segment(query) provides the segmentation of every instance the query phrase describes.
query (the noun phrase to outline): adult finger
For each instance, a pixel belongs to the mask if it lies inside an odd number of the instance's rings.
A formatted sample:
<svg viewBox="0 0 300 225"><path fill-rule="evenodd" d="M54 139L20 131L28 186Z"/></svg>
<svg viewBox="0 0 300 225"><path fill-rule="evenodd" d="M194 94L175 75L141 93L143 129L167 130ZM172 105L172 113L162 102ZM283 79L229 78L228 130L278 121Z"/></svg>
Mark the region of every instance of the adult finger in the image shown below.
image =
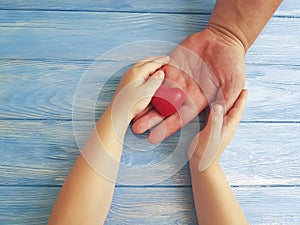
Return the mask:
<svg viewBox="0 0 300 225"><path fill-rule="evenodd" d="M139 119L141 118L151 110L153 109L153 107L150 103L145 109L133 118L132 122L134 123Z"/></svg>
<svg viewBox="0 0 300 225"><path fill-rule="evenodd" d="M205 106L207 105L207 101L204 95L198 95L196 92L193 97L194 92L186 98L186 102L180 108L177 112L173 114L166 118L162 116L155 110L151 110L145 114L142 115L139 119L135 120L132 128L135 133L139 134L143 133L153 127L157 125L151 132L147 140L151 143L157 143L168 137L177 131L183 126L195 118L200 111L204 108L203 105ZM166 120L162 124L158 125L161 121ZM197 102L195 102L195 98L197 98Z"/></svg>
<svg viewBox="0 0 300 225"><path fill-rule="evenodd" d="M241 78L235 79L232 81L225 83L225 85L220 87L218 92L217 97L215 101L217 103L225 106L225 112L228 113L234 105L236 100L237 100L244 86L244 80L241 76Z"/></svg>
<svg viewBox="0 0 300 225"><path fill-rule="evenodd" d="M148 137L148 141L153 144L161 142L161 141L175 133L178 130L192 120L197 114L194 110L189 107L185 105L183 105L177 112L173 114L166 118L165 119L162 123L158 124L151 132Z"/></svg>
<svg viewBox="0 0 300 225"><path fill-rule="evenodd" d="M161 116L154 108L143 115L136 119L135 119L133 124L132 127L133 132L137 134L141 134L163 121L165 117Z"/></svg>
<svg viewBox="0 0 300 225"><path fill-rule="evenodd" d="M226 117L226 128L231 130L235 130L237 127L241 119L247 99L248 91L244 89L245 90L242 90L240 94L233 107L228 113Z"/></svg>

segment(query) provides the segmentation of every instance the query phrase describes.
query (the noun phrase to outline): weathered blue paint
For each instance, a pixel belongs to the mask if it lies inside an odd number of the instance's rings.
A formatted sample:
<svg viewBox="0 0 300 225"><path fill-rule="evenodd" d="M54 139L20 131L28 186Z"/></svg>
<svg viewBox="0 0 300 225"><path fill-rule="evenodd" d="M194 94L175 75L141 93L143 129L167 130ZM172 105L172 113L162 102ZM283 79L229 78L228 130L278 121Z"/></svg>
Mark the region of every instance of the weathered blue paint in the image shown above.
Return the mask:
<svg viewBox="0 0 300 225"><path fill-rule="evenodd" d="M48 217L57 194L79 151L73 136L72 123L72 104L76 88L82 76L96 57L123 44L146 40L168 41L178 43L188 35L202 29L208 20L214 1L193 0L189 1L123 1L68 1L64 0L52 1L42 1L24 0L16 1L2 0L0 4L0 153L0 224L46 224ZM300 91L300 21L299 0L286 0L281 6L246 55L247 73L246 86L249 90L248 102L242 121L234 138L222 158L222 164L230 182L251 224L281 224L296 225L300 224L299 208L300 200L299 152L300 140ZM180 171L170 178L152 186L125 186L118 184L106 224L197 224L192 196L188 165L185 165ZM176 135L163 142L160 151L134 153L125 150L122 160L137 165L163 159L170 153L178 140ZM106 84L97 102L96 115L99 116L111 98L121 73L119 70ZM77 110L80 128L84 133L87 108L83 107ZM126 140L128 145L133 145L137 139L129 134ZM101 65L98 69L100 77L105 81L108 75L101 73ZM117 65L121 61L116 58L109 58ZM165 53L167 49L163 49L155 54ZM139 137L146 140L146 134Z"/></svg>

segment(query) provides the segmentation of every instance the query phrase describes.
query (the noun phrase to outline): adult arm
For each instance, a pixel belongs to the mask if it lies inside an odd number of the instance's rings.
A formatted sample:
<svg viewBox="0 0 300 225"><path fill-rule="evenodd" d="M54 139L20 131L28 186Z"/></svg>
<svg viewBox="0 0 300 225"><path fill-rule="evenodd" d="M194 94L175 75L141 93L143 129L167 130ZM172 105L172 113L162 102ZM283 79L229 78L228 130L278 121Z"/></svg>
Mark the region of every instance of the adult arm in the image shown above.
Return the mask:
<svg viewBox="0 0 300 225"><path fill-rule="evenodd" d="M218 32L222 35L224 35L236 42L241 44L246 52L254 42L263 28L272 16L282 1L283 0L218 0L215 5L210 19L207 27L212 29L214 31Z"/></svg>

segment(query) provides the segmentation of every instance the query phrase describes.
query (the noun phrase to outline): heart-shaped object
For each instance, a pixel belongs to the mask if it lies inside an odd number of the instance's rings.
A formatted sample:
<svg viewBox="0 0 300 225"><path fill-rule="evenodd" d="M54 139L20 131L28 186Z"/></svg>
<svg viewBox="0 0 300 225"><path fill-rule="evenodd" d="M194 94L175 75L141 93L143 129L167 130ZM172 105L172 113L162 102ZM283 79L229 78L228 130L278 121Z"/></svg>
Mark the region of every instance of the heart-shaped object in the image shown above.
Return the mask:
<svg viewBox="0 0 300 225"><path fill-rule="evenodd" d="M170 88L170 89L166 86L165 85L161 85L157 90L153 97L152 98L151 102L155 109L163 116L168 116L172 114L178 110L184 102L186 97L185 94L182 89L178 88Z"/></svg>

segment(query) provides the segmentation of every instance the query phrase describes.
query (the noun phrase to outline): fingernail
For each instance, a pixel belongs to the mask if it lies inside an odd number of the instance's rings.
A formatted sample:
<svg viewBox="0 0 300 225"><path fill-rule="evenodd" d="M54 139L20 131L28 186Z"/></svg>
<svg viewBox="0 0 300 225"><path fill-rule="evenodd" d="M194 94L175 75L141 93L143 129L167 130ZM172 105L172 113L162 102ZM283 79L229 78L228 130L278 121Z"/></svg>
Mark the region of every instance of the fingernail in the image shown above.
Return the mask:
<svg viewBox="0 0 300 225"><path fill-rule="evenodd" d="M160 70L157 72L157 76L162 79L164 78L164 72Z"/></svg>
<svg viewBox="0 0 300 225"><path fill-rule="evenodd" d="M219 113L219 114L223 113L223 107L222 106L217 104L217 105L214 106L214 111L215 113Z"/></svg>
<svg viewBox="0 0 300 225"><path fill-rule="evenodd" d="M169 61L170 59L170 57L166 55L165 55L160 58L164 61Z"/></svg>

